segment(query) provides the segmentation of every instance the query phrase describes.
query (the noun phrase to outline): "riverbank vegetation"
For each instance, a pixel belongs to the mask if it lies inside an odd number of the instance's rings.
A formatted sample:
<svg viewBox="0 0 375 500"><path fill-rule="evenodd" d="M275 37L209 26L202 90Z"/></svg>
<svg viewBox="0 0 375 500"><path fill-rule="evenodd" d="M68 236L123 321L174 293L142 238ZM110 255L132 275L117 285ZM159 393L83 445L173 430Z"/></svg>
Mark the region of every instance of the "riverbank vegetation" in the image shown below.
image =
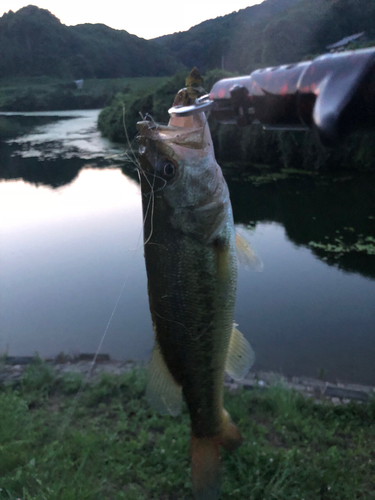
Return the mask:
<svg viewBox="0 0 375 500"><path fill-rule="evenodd" d="M158 87L167 78L163 77L115 78L111 79L84 79L82 88L78 88L73 80L48 77L22 77L18 78L5 78L1 80L0 93L0 111L47 111L81 109L98 109L109 105L114 95L120 92L125 95L131 93L147 93Z"/></svg>
<svg viewBox="0 0 375 500"><path fill-rule="evenodd" d="M310 131L303 132L281 131L266 131L260 126L240 128L235 125L223 125L213 120L209 120L217 159L221 162L235 161L243 165L245 170L254 165L270 165L278 171L285 170L295 169L303 171L317 171L352 170L371 171L375 170L375 150L374 131L363 132L352 134L343 141L328 148L323 147L316 135ZM141 115L150 114L156 122L167 123L169 118L168 111L172 104L177 90L185 85L186 71L181 71L174 76L168 79L153 92L118 92L109 106L104 109L99 116L98 126L103 135L117 142L128 143L124 125L124 116L127 133L131 140L136 136L136 123L141 119ZM211 70L204 75L204 87L209 91L214 83L220 79L237 75L223 70Z"/></svg>
<svg viewBox="0 0 375 500"><path fill-rule="evenodd" d="M83 385L80 376L72 373L58 379L51 367L37 360L20 381L0 384L0 500L15 500L121 499L132 500L155 499L174 500L191 499L189 475L189 424L187 411L175 418L157 415L145 402L145 371L139 370L116 376L105 376L93 383ZM245 440L241 448L233 454L223 453L223 498L258 500L266 499L352 500L358 498L375 499L375 400L360 404L352 402L335 406L332 402L322 401L318 403L277 385L266 391L257 389L225 394L226 407L240 428Z"/></svg>

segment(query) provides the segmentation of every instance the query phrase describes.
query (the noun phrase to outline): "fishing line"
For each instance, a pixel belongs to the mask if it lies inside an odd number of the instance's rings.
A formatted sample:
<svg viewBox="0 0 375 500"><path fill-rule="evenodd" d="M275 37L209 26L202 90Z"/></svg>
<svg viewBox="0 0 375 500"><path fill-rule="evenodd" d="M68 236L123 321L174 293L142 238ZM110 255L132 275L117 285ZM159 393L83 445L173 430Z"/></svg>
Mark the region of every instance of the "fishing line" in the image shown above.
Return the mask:
<svg viewBox="0 0 375 500"><path fill-rule="evenodd" d="M151 224L150 233L148 237L144 240L143 246L148 243L152 236L153 232L154 201L154 190L155 180L156 174L153 175L153 183L151 184L146 174L143 170L137 158L130 141L126 125L125 115L126 111L125 103L123 103L123 109L122 107L123 115L123 125L124 131L128 145L130 151L133 156L133 159L128 155L129 158L137 168L138 172L138 175L143 174L144 177L150 188L151 192L150 198L145 214L143 221L143 228L145 223L149 210L151 203ZM153 123L153 128L157 127L157 125L153 119L149 114L146 114L145 119L146 121L149 117ZM166 184L166 180L162 179L165 183L162 188L164 188ZM143 118L142 114L139 115ZM139 241L138 239L137 248Z"/></svg>
<svg viewBox="0 0 375 500"><path fill-rule="evenodd" d="M119 294L103 334L96 352L92 361L91 366L87 374L88 378L90 378L97 359L111 323L124 289L126 285L130 275L132 267L130 266L131 262L129 264L129 269ZM125 103L123 106L123 124L127 142L130 150L133 156L135 164L140 168L141 168L133 149L129 138L126 126L125 119ZM152 211L151 220L153 220L154 202L154 194L155 174L153 177L153 181L152 186L143 170L142 172L148 183L151 189L152 195ZM140 247L139 245L143 230L143 227L137 239L136 247L133 253L132 259L134 259L136 252ZM148 213L150 202L146 211L145 216L143 220L143 226L144 224ZM144 244L146 244L149 238L151 238L151 233L150 235ZM165 187L166 181L162 179L165 183L163 187Z"/></svg>
<svg viewBox="0 0 375 500"><path fill-rule="evenodd" d="M143 225L137 240L136 247L130 260L127 274L125 278L105 328L89 369L86 373L75 396L71 407L66 417L65 422L60 428L59 434L63 436L67 427L71 421L74 412L77 406L79 398L85 386L92 375L93 370L96 364L97 359L105 339L124 290L130 276L132 268L132 263L137 251L140 247L140 240L142 235L145 218L143 221ZM130 142L125 123L125 104L123 107L123 121L125 133L129 148L133 157L126 153L130 161L134 162L139 171L140 166ZM153 191L153 185L151 185L146 177L152 191ZM146 217L149 209L150 201L146 211Z"/></svg>
<svg viewBox="0 0 375 500"><path fill-rule="evenodd" d="M143 222L143 229L145 226L145 224L151 204L151 211L150 228L150 232L147 238L144 238L143 246L145 246L150 240L152 236L154 228L153 222L154 218L155 196L154 197L155 192L154 188L156 176L154 173L152 185L150 182L146 174L141 167L141 166L138 162L139 168L138 172L141 172L143 175L150 188L150 198L144 215Z"/></svg>
<svg viewBox="0 0 375 500"><path fill-rule="evenodd" d="M94 356L89 369L86 373L76 394L75 394L73 402L69 412L66 418L65 424L61 425L60 432L62 437L67 427L71 420L73 413L76 408L78 401L78 399L91 376L96 363L97 358L99 354L104 341L113 318L126 285L129 279L131 273L133 260L139 247L139 243L142 235L142 229L138 237L136 248L133 252L133 254L129 263L127 276L126 275L122 286L108 321L103 333L97 349Z"/></svg>
<svg viewBox="0 0 375 500"><path fill-rule="evenodd" d="M140 111L139 113L142 119L142 121L150 121L152 122L152 126L149 128L159 128L159 125L149 113L146 113L146 114L144 117Z"/></svg>
<svg viewBox="0 0 375 500"><path fill-rule="evenodd" d="M135 154L131 144L127 130L125 118L125 103L123 103L123 109L122 107L123 113L123 125L127 143L130 150L133 156L135 165L138 165L138 161Z"/></svg>

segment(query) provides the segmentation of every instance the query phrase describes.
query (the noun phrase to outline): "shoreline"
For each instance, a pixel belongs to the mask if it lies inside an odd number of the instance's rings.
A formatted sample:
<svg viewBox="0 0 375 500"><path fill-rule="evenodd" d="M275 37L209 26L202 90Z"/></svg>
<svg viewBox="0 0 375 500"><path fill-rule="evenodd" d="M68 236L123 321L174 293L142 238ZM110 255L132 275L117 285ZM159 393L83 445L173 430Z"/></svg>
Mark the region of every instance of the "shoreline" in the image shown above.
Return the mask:
<svg viewBox="0 0 375 500"><path fill-rule="evenodd" d="M254 372L250 371L244 379L237 381L226 375L224 384L232 393L241 388L248 390L257 389L267 390L269 387L277 385L297 392L318 402L329 400L334 404L345 404L351 401L365 402L375 395L375 386L371 386L353 383L334 383L315 378L299 376L287 377L274 372ZM4 356L0 368L0 384L16 382L21 379L24 373L30 365L38 363L45 363L53 369L59 378L69 373L81 375L89 383L95 382L101 375L105 374L117 376L135 369L147 367L148 362L122 361L112 360L108 354L97 354L94 364L95 354L82 354L74 358L68 356L60 355L53 359L42 359L34 357L22 356L18 357Z"/></svg>

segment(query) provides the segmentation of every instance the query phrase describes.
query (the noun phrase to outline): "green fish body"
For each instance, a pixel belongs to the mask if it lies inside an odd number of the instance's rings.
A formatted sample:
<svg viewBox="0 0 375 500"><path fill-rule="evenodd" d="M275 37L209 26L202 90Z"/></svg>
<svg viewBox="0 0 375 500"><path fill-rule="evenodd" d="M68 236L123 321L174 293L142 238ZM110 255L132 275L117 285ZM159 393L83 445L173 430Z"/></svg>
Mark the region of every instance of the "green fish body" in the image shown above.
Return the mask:
<svg viewBox="0 0 375 500"><path fill-rule="evenodd" d="M137 124L140 135L140 170L144 223L144 250L148 281L149 301L155 336L155 345L150 363L147 397L151 405L162 413L179 414L183 398L186 402L191 420L192 481L195 498L201 500L215 500L220 496L220 457L219 446L232 450L241 445L242 437L223 407L223 381L225 370L236 378L241 378L246 374L252 359L251 348L233 324L237 277L236 239L228 188L220 168L215 160L210 132L204 115L172 120L165 127L146 121Z"/></svg>

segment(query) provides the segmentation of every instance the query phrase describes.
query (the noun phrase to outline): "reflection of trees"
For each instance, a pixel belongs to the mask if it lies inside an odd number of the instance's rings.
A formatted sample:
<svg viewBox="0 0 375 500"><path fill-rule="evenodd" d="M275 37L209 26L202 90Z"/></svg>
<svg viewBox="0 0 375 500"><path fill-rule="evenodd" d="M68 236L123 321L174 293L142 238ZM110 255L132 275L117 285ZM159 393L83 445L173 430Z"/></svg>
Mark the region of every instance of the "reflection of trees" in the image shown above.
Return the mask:
<svg viewBox="0 0 375 500"><path fill-rule="evenodd" d="M41 184L48 185L55 188L70 183L78 174L81 169L88 161L77 158L73 158L69 161L65 160L49 160L38 161L36 157L26 158L18 156L10 156L16 147L1 143L0 153L0 179L22 179L27 182L37 185Z"/></svg>
<svg viewBox="0 0 375 500"><path fill-rule="evenodd" d="M29 183L36 185L48 185L54 188L71 183L78 175L81 169L89 164L93 168L105 168L110 165L113 166L113 160L99 160L94 163L87 160L74 157L70 159L61 158L40 161L35 157L26 158L17 155L11 156L17 147L5 143L1 143L0 150L0 179L21 179ZM132 163L118 163L125 176L129 177L134 180L139 181L136 169Z"/></svg>
<svg viewBox="0 0 375 500"><path fill-rule="evenodd" d="M373 176L355 173L351 179L321 177L314 179L310 177L285 179L256 186L249 182L228 181L230 189L235 221L244 224L272 221L278 222L284 226L288 237L295 244L309 247L318 258L345 271L359 273L367 277L375 278L375 255L368 255L365 251L357 252L327 252L323 245L336 244L339 237L339 245L353 245L360 239L360 235L375 237L375 201L374 197L375 181ZM10 156L16 147L2 143L0 149L0 179L20 179L36 185L48 185L54 188L68 184L76 178L83 167L87 166L88 161L79 158L48 160L40 161L36 158L25 158L18 156ZM138 182L138 174L135 165L129 162L123 162L119 164L124 175ZM90 167L105 168L109 165L104 160L95 164L90 162ZM315 242L316 246L311 246L309 242Z"/></svg>
<svg viewBox="0 0 375 500"><path fill-rule="evenodd" d="M366 252L329 252L324 249L310 246L311 241L324 245L339 241L344 245L352 245L361 235L375 237L375 203L374 196L375 180L373 176L357 174L349 179L322 178L315 180L310 178L302 179L289 179L257 186L243 182L229 182L234 213L235 221L241 223L274 221L282 224L290 240L297 245L308 246L320 258L331 265L334 265L345 271L359 273L367 277L375 278L375 256L366 254Z"/></svg>

